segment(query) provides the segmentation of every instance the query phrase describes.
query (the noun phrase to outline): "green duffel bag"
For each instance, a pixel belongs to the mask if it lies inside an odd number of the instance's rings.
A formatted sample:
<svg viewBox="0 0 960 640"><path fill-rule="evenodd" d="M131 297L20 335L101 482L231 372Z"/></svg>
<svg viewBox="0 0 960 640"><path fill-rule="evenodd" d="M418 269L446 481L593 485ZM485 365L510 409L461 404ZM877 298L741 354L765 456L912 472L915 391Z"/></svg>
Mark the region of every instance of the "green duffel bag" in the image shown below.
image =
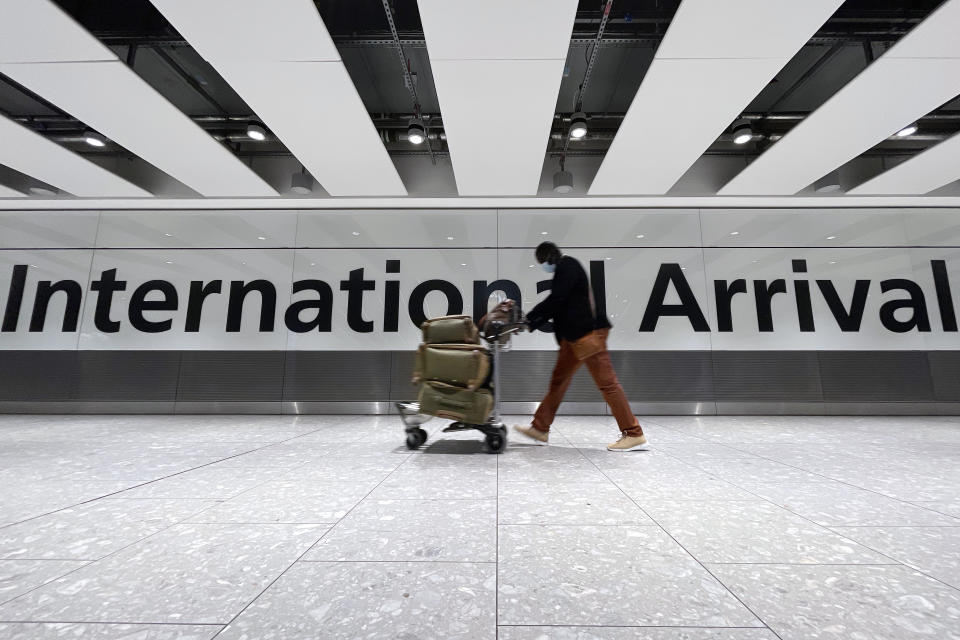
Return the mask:
<svg viewBox="0 0 960 640"><path fill-rule="evenodd" d="M426 345L422 343L416 355L413 382L417 384L423 381L437 381L472 390L477 388L485 382L490 372L490 357L488 351L480 345L456 344Z"/></svg>
<svg viewBox="0 0 960 640"><path fill-rule="evenodd" d="M419 408L421 413L472 424L482 424L486 422L493 408L493 397L489 390L485 389L469 390L440 382L426 381L421 386L419 396Z"/></svg>
<svg viewBox="0 0 960 640"><path fill-rule="evenodd" d="M453 316L447 316L430 319L421 324L424 344L464 343L473 344L479 344L478 330L471 317L466 315L457 315Z"/></svg>

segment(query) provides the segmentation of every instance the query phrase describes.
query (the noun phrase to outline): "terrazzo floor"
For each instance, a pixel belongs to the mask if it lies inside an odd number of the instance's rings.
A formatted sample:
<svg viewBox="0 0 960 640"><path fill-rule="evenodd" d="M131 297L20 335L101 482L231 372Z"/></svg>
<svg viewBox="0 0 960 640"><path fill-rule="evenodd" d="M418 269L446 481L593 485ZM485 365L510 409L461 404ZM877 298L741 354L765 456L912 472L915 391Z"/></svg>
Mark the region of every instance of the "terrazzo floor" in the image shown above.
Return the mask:
<svg viewBox="0 0 960 640"><path fill-rule="evenodd" d="M483 453L479 434L436 434L441 422L430 422L431 440L418 452L407 451L396 416L0 416L0 639L92 638L114 640L417 639L590 640L960 639L960 419L944 417L643 417L652 450L616 455L602 449L617 433L608 417L560 417L547 448L512 442L502 456Z"/></svg>

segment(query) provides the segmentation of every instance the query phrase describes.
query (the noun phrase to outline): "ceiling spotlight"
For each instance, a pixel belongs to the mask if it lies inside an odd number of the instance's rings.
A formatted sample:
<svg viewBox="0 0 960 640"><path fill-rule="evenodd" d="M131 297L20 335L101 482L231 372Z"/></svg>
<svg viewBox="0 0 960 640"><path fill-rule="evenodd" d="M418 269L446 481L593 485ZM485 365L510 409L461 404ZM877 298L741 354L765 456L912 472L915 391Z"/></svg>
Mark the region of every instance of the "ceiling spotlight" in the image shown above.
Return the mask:
<svg viewBox="0 0 960 640"><path fill-rule="evenodd" d="M571 115L571 125L569 131L569 137L573 139L583 139L588 133L587 121L585 113L578 111Z"/></svg>
<svg viewBox="0 0 960 640"><path fill-rule="evenodd" d="M896 137L904 137L912 135L918 131L918 124L915 122L894 133Z"/></svg>
<svg viewBox="0 0 960 640"><path fill-rule="evenodd" d="M740 145L745 144L753 139L753 131L749 122L745 120L740 120L733 125L732 134L733 132L733 143Z"/></svg>
<svg viewBox="0 0 960 640"><path fill-rule="evenodd" d="M840 192L842 189L839 177L839 170L834 170L814 183L814 192L821 194L827 194Z"/></svg>
<svg viewBox="0 0 960 640"><path fill-rule="evenodd" d="M266 137L266 129L261 123L250 121L246 128L246 135L251 139L257 141L263 141Z"/></svg>
<svg viewBox="0 0 960 640"><path fill-rule="evenodd" d="M50 187L45 186L41 185L33 185L28 188L29 195L42 196L54 196L58 194L57 190Z"/></svg>
<svg viewBox="0 0 960 640"><path fill-rule="evenodd" d="M570 193L573 189L573 174L565 170L560 170L553 174L553 191L560 194Z"/></svg>
<svg viewBox="0 0 960 640"><path fill-rule="evenodd" d="M310 195L313 191L313 178L309 174L302 172L296 172L291 175L291 181L290 192L300 195Z"/></svg>
<svg viewBox="0 0 960 640"><path fill-rule="evenodd" d="M426 139L425 127L421 119L414 117L408 122L407 138L410 143L417 145L422 144Z"/></svg>
<svg viewBox="0 0 960 640"><path fill-rule="evenodd" d="M90 130L86 130L83 135L84 141L88 144L95 147L105 147L107 141L105 137L94 131Z"/></svg>

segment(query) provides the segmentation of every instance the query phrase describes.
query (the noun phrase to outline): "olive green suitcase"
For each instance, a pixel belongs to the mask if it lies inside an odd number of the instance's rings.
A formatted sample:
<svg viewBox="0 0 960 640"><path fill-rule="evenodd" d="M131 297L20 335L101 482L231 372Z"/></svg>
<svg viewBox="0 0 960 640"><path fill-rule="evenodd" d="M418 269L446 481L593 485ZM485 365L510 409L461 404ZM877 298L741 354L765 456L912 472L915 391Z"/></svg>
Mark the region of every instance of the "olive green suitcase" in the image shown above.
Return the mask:
<svg viewBox="0 0 960 640"><path fill-rule="evenodd" d="M442 382L472 390L477 388L485 382L490 372L490 357L488 351L480 345L456 344L426 345L422 343L416 355L413 379L414 384L429 380Z"/></svg>
<svg viewBox="0 0 960 640"><path fill-rule="evenodd" d="M494 399L490 391L486 389L470 390L440 382L432 381L426 381L420 386L419 401L419 409L421 413L471 424L482 424L486 422L493 408Z"/></svg>
<svg viewBox="0 0 960 640"><path fill-rule="evenodd" d="M421 328L423 336L423 343L428 344L460 343L479 344L479 337L478 330L471 317L466 315L457 315L453 316L446 316L427 320L421 324Z"/></svg>

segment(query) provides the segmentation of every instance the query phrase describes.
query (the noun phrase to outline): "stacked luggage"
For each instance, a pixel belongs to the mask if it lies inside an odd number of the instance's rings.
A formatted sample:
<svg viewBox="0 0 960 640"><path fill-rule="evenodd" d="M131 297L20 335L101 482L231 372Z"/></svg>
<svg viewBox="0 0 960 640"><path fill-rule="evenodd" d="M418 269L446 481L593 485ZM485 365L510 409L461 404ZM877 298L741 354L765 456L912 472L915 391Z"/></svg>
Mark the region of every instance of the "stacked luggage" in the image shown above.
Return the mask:
<svg viewBox="0 0 960 640"><path fill-rule="evenodd" d="M419 409L420 413L474 425L486 423L494 407L494 397L489 387L491 360L489 351L481 344L477 327L469 316L459 315L429 319L421 325L423 340L416 354L413 382L419 385Z"/></svg>

